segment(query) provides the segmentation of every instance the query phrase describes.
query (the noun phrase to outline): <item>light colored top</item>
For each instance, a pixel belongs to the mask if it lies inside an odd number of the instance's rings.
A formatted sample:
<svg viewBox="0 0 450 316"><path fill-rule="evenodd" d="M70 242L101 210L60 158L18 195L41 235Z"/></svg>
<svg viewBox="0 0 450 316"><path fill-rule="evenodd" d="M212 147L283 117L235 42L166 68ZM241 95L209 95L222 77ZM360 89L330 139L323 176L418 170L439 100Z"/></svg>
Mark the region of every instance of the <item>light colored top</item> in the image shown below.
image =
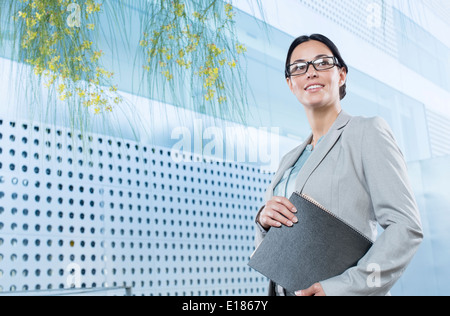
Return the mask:
<svg viewBox="0 0 450 316"><path fill-rule="evenodd" d="M295 185L296 179L301 169L311 155L313 151L313 146L309 143L295 164L290 169L286 170L282 178L275 188L274 191L274 196L281 196L289 199L295 190ZM315 146L318 146L323 137L321 137Z"/></svg>

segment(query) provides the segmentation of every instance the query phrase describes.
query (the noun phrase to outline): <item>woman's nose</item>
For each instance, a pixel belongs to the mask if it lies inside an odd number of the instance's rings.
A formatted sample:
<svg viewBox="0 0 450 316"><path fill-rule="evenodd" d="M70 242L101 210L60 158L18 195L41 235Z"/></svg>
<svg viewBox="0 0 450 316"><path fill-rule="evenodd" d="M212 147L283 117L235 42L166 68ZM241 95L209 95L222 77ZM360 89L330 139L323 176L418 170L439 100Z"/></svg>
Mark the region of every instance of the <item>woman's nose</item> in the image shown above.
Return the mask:
<svg viewBox="0 0 450 316"><path fill-rule="evenodd" d="M306 73L308 80L309 78L313 78L317 77L317 72L313 66L311 64L308 70L307 71L307 75Z"/></svg>

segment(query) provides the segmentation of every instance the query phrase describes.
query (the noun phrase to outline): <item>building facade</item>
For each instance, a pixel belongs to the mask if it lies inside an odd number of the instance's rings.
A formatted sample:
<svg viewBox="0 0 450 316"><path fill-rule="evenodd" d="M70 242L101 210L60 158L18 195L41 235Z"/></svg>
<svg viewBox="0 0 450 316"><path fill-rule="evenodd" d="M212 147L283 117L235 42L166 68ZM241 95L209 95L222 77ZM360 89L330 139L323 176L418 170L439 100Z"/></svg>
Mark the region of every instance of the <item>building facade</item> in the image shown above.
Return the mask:
<svg viewBox="0 0 450 316"><path fill-rule="evenodd" d="M254 217L263 203L263 196L281 157L306 138L310 132L302 107L288 89L284 76L284 63L288 47L294 38L302 34L323 33L336 43L350 68L343 108L352 115L381 116L389 123L407 162L424 225L425 239L420 251L403 277L393 290L393 294L438 295L450 293L448 284L450 256L447 243L450 239L447 218L450 151L450 52L448 5L443 1L416 1L407 4L403 1L261 0L265 23L252 0L235 3L237 36L246 46L247 79L250 87L247 125L215 118L133 92L133 61L125 51L119 51L120 67L115 70L120 81L119 90L133 103L133 114L141 120L134 131L129 128L129 120L120 115L113 119L122 132L100 130L82 135L60 118L49 122L42 116L31 118L21 97L11 92L18 88L16 79L9 70L17 65L4 48L0 62L0 159L0 293L62 293L68 288L107 290L128 287L135 295L266 295L268 281L246 265L253 250ZM113 64L113 54L106 50L106 57ZM150 136L145 126L152 126Z"/></svg>

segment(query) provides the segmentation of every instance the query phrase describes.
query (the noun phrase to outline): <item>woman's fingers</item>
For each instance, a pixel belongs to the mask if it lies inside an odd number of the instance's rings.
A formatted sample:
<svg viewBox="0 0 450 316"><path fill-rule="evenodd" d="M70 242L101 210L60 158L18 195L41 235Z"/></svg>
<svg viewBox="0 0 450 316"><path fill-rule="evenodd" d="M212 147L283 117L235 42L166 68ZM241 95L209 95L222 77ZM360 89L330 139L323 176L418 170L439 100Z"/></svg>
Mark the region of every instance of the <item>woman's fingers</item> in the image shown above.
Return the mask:
<svg viewBox="0 0 450 316"><path fill-rule="evenodd" d="M261 226L267 230L268 229L271 227L280 227L283 225L279 222L274 220L267 216L261 216L260 218L260 222Z"/></svg>
<svg viewBox="0 0 450 316"><path fill-rule="evenodd" d="M269 216L274 220L284 225L289 227L293 226L293 224L298 222L298 220L294 214L285 207L279 204L272 207L273 212L269 212Z"/></svg>
<svg viewBox="0 0 450 316"><path fill-rule="evenodd" d="M309 288L304 290L298 291L295 292L295 295L298 296L326 296L326 295L320 283L316 283Z"/></svg>
<svg viewBox="0 0 450 316"><path fill-rule="evenodd" d="M275 197L267 203L265 207L262 211L259 218L260 224L266 229L273 227L280 227L283 225L291 227L298 222L298 218L294 215L297 211L290 201L288 199L281 197Z"/></svg>
<svg viewBox="0 0 450 316"><path fill-rule="evenodd" d="M295 213L297 213L297 210L293 204L287 198L283 197L274 197L273 200L281 204L282 204L292 212Z"/></svg>

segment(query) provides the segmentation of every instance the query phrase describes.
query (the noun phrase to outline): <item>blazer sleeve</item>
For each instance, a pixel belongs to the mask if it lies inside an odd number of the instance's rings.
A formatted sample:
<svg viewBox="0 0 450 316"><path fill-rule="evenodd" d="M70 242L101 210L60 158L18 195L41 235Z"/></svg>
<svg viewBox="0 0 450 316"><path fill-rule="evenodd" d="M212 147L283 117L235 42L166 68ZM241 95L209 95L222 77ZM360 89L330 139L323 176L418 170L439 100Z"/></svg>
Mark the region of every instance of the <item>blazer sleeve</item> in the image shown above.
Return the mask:
<svg viewBox="0 0 450 316"><path fill-rule="evenodd" d="M395 141L392 133L386 122L380 118L374 118L367 121L361 134L361 156L366 188L370 195L375 218L384 230L367 254L358 262L357 266L351 268L339 276L320 282L326 295L355 295L359 296L378 295L387 295L392 287L402 274L414 256L423 238L423 234L418 209L408 178L407 167L402 154Z"/></svg>
<svg viewBox="0 0 450 316"><path fill-rule="evenodd" d="M262 206L258 212L258 213L255 219L256 228L255 241L255 248L257 248L263 240L267 234L268 232L268 230L266 230L260 225L259 220L259 216L261 212L264 208L266 206Z"/></svg>
<svg viewBox="0 0 450 316"><path fill-rule="evenodd" d="M265 208L265 204L268 202L273 195L273 189L272 185L269 185L269 186L266 190L264 198L264 205L261 206L255 218L255 224L256 226L254 242L255 240L255 248L257 248L263 240L267 234L269 230L265 230L259 223L259 218L261 211ZM271 179L271 184L273 184L275 178L277 173L280 171L281 167L285 160L288 155L292 154L295 150L294 148L293 150L284 156L281 160L278 168L274 175L272 181Z"/></svg>

